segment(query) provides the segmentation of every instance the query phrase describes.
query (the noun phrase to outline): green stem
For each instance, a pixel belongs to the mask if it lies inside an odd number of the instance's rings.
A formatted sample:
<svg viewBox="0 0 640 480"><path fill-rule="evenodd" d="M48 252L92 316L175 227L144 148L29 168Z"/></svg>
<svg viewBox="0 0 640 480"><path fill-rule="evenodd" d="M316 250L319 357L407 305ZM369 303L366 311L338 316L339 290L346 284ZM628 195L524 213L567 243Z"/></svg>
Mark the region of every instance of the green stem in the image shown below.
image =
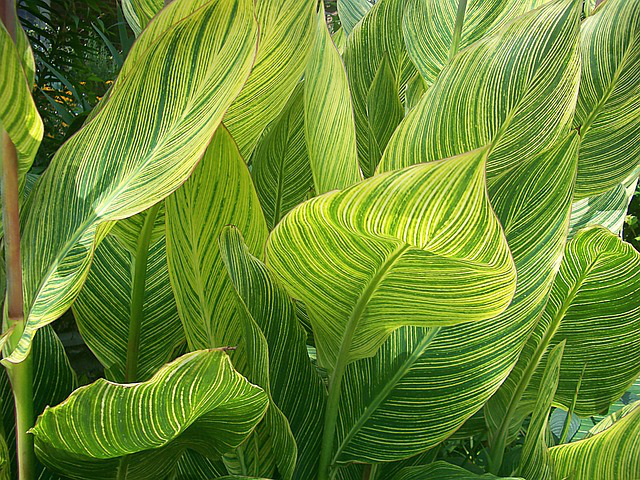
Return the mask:
<svg viewBox="0 0 640 480"><path fill-rule="evenodd" d="M467 5L467 0L459 0L458 5L454 29L453 34L452 41L449 53L449 59L452 59L458 52L460 44Z"/></svg>
<svg viewBox="0 0 640 480"><path fill-rule="evenodd" d="M567 438L574 410L577 403L577 400L582 381L587 364L585 363L582 370L580 377L579 376L574 393L571 405L567 413L563 426L560 437L560 444L565 443Z"/></svg>
<svg viewBox="0 0 640 480"><path fill-rule="evenodd" d="M7 132L0 128L0 152L2 168L2 216L3 220L6 276L6 320L3 325L5 329L13 328L7 343L9 351L13 351L21 337L25 327L22 285L22 270L20 246L19 196L18 157L15 146ZM34 423L33 390L33 357L29 354L22 362L5 366L11 383L15 406L17 465L18 463L18 479L23 480L30 480L36 477L36 463L32 436L27 433ZM15 4L13 0L0 0L0 18L15 43L17 27L16 20Z"/></svg>
<svg viewBox="0 0 640 480"><path fill-rule="evenodd" d="M489 472L497 475L502 465L503 458L510 424L522 397L532 378L541 359L559 328L562 320L566 313L591 266L589 266L578 279L555 316L550 323L535 351L522 376L516 385L516 389L509 401L508 407L497 430L491 443L491 451L489 461Z"/></svg>
<svg viewBox="0 0 640 480"><path fill-rule="evenodd" d="M319 463L318 480L330 480L331 459L334 444L343 377L350 358L351 345L359 322L371 298L386 274L400 257L408 248L408 246L401 246L387 258L378 271L372 278L360 296L348 321L334 368L329 379L329 390L324 419L324 424Z"/></svg>
<svg viewBox="0 0 640 480"><path fill-rule="evenodd" d="M149 250L149 246L160 202L148 210L138 241L135 260L131 300L130 319L128 338L125 379L125 383L137 382L140 336L143 317L143 308Z"/></svg>

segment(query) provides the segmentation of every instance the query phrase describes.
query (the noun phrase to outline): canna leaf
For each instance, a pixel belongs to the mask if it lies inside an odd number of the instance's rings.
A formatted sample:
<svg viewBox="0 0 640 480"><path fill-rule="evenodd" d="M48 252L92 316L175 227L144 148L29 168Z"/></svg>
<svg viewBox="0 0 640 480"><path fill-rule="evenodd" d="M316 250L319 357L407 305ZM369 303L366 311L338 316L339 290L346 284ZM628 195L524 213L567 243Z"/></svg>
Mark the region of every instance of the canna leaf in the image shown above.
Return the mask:
<svg viewBox="0 0 640 480"><path fill-rule="evenodd" d="M428 86L433 84L441 71L458 51L485 37L493 35L507 23L517 17L548 2L548 0L473 0L466 2L458 47L452 47L455 31L459 0L408 0L403 22L403 31L408 53L412 61Z"/></svg>
<svg viewBox="0 0 640 480"><path fill-rule="evenodd" d="M220 127L214 136L202 160L188 181L166 200L167 243L167 257L171 282L175 295L179 314L191 349L231 346L238 345L240 335L233 319L236 313L236 299L216 242L225 225L234 224L245 232L247 243L252 252L260 255L267 237L267 229L247 167L229 133L224 127Z"/></svg>
<svg viewBox="0 0 640 480"><path fill-rule="evenodd" d="M136 244L129 246L117 237L118 232L130 228L121 225L111 232L97 247L92 265L85 283L73 306L74 316L82 337L105 368L106 377L110 380L125 383L128 337L131 321L134 265L136 260ZM163 365L174 358L176 353L185 342L184 332L179 318L173 293L170 284L167 264L164 214L156 218L154 230L155 238L150 241L146 266L145 283L138 365L138 380L147 380ZM118 224L129 224L137 235L142 234L138 221L148 213L144 213L119 221Z"/></svg>
<svg viewBox="0 0 640 480"><path fill-rule="evenodd" d="M376 3L375 0L337 0L337 9L342 27L347 35L349 35L356 25L366 14L372 7Z"/></svg>
<svg viewBox="0 0 640 480"><path fill-rule="evenodd" d="M640 73L640 3L622 0L608 0L583 22L581 32L581 52L583 68L575 121L583 138L575 193L578 199L602 193L612 188L640 166L640 145L637 140L640 135L640 91L637 85L637 79Z"/></svg>
<svg viewBox="0 0 640 480"><path fill-rule="evenodd" d="M569 478L573 480L632 480L636 478L640 468L640 444L637 440L640 435L640 402L636 402L626 407L622 415L614 422L606 422L611 426L587 439L567 444L552 447L549 452L559 478Z"/></svg>
<svg viewBox="0 0 640 480"><path fill-rule="evenodd" d="M579 21L581 2L574 0L559 0L514 19L492 36L483 38L457 55L441 74L419 103L405 118L390 141L378 170L382 172L396 169L418 162L436 160L485 146L490 148L487 164L487 176L490 185L496 176L504 174L514 167L523 158L529 158L551 147L568 133L574 110L580 74L578 50Z"/></svg>
<svg viewBox="0 0 640 480"><path fill-rule="evenodd" d="M277 118L304 73L309 52L313 42L316 22L315 11L316 0L256 0L256 16L260 31L256 60L250 76L240 95L231 106L225 117L224 122L234 138L243 157L249 159L264 129Z"/></svg>
<svg viewBox="0 0 640 480"><path fill-rule="evenodd" d="M356 136L350 90L346 72L339 53L331 38L327 27L323 7L318 13L315 43L305 72L304 91L304 131L315 187L316 194L321 194L331 190L346 188L362 179L357 157Z"/></svg>
<svg viewBox="0 0 640 480"><path fill-rule="evenodd" d="M124 17L136 36L138 36L156 14L162 9L164 4L163 0L121 0L121 3Z"/></svg>
<svg viewBox="0 0 640 480"><path fill-rule="evenodd" d="M463 423L480 409L506 378L544 306L563 252L569 214L580 138L574 133L552 150L520 162L517 168L488 190L496 214L504 229L518 272L517 290L509 308L499 316L483 321L442 328L435 335L428 329L402 328L395 331L373 358L359 361L348 367L345 376L333 461L342 465L355 461L378 462L395 461L424 451L440 443L458 430ZM522 218L536 220L523 223Z"/></svg>
<svg viewBox="0 0 640 480"><path fill-rule="evenodd" d="M558 382L562 357L565 345L564 341L552 348L548 356L532 416L522 450L520 464L518 471L524 478L534 478L538 480L554 480L556 476L551 463L547 446L548 420Z"/></svg>
<svg viewBox="0 0 640 480"><path fill-rule="evenodd" d="M172 471L185 448L190 448L210 458L216 458L240 444L255 427L262 417L267 407L267 395L234 371L226 354L219 350L204 350L190 353L164 366L147 382L123 385L101 379L72 393L62 404L45 410L31 430L34 436L37 455L47 466L71 478L82 479L161 479Z"/></svg>
<svg viewBox="0 0 640 480"><path fill-rule="evenodd" d="M475 474L458 466L453 465L442 461L438 461L428 465L404 468L392 480L484 480L499 480L498 477L489 474L483 475ZM521 480L514 477L499 477L503 480Z"/></svg>
<svg viewBox="0 0 640 480"><path fill-rule="evenodd" d="M510 303L515 286L515 270L502 230L489 205L484 186L484 170L486 151L480 150L440 162L420 165L376 177L342 191L329 193L306 202L289 213L272 232L267 243L267 263L282 279L293 296L305 303L312 322L320 365L331 371L339 361L344 364L373 355L393 330L404 325L441 326L486 319L501 313ZM465 297L464 306L453 300L461 295Z"/></svg>
<svg viewBox="0 0 640 480"><path fill-rule="evenodd" d="M274 404L287 416L298 447L298 459L294 478L311 478L316 474L326 392L323 381L310 360L307 352L305 331L298 325L294 304L264 264L251 255L239 231L231 226L223 230L220 240L221 253L239 300L239 307L255 336L261 337L265 341L253 343L261 347L250 352L250 365L257 366L268 361L268 365L263 367Z"/></svg>
<svg viewBox="0 0 640 480"><path fill-rule="evenodd" d="M403 0L381 0L376 3L348 37L344 55L344 60L351 88L356 130L357 147L361 168L365 177L370 177L374 172L386 145L381 145L372 138L370 111L367 112L369 93L377 73L386 57L399 98L387 101L404 103L406 85L416 72L407 54L401 28L404 5ZM385 109L381 105L379 114L383 114ZM386 123L394 123L393 118ZM385 119L379 118L377 124Z"/></svg>
<svg viewBox="0 0 640 480"><path fill-rule="evenodd" d="M309 197L313 189L313 180L309 157L304 136L304 118L303 85L299 84L280 115L262 136L252 156L252 173L259 202L263 210L267 225L271 230L284 215L297 205Z"/></svg>
<svg viewBox="0 0 640 480"><path fill-rule="evenodd" d="M14 145L18 154L18 173L19 181L23 182L25 175L30 169L43 136L44 127L31 94L34 73L33 52L18 21L16 37L17 45L13 40L3 24L0 25L0 58L2 58L2 67L0 71L0 124L0 129L6 131Z"/></svg>
<svg viewBox="0 0 640 480"><path fill-rule="evenodd" d="M5 361L17 362L25 358L36 330L56 319L68 308L79 292L91 262L96 234L103 237L110 227L105 222L131 216L160 201L178 187L191 173L204 151L228 106L244 84L252 64L257 32L253 20L252 2L248 0L225 1L213 0L207 1L175 1L162 11L139 38L129 54L109 97L99 113L60 149L34 189L22 226L25 308L28 315L24 333L16 349Z"/></svg>

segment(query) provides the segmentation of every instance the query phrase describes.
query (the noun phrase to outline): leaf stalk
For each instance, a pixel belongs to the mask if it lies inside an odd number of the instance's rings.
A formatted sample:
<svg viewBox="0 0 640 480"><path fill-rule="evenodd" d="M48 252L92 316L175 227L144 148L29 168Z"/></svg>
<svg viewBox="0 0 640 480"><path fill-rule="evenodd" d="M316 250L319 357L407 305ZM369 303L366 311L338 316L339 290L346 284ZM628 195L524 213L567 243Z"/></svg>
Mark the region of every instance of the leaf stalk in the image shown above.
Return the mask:
<svg viewBox="0 0 640 480"><path fill-rule="evenodd" d="M453 34L452 41L449 53L449 61L458 53L462 34L462 30L464 22L466 12L467 4L467 0L459 0Z"/></svg>

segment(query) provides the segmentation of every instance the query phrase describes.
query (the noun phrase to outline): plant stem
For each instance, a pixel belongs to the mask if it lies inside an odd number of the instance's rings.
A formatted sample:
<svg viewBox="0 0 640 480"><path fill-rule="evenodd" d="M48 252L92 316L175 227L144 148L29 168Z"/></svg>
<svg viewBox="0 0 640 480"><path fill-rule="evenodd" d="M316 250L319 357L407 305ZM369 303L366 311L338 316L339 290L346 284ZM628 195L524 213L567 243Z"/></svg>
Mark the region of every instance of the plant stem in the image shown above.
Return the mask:
<svg viewBox="0 0 640 480"><path fill-rule="evenodd" d="M456 16L455 24L453 34L452 41L449 53L449 59L451 59L458 53L466 11L467 5L467 0L458 0L458 6Z"/></svg>
<svg viewBox="0 0 640 480"><path fill-rule="evenodd" d="M567 413L563 426L560 437L560 444L565 443L567 438L573 414L577 401L578 396L581 386L581 384L587 364L585 363L582 370L580 377L578 379L575 390L571 405Z"/></svg>
<svg viewBox="0 0 640 480"><path fill-rule="evenodd" d="M0 151L2 166L2 209L6 271L6 320L3 328L13 328L7 343L9 350L13 350L24 332L24 311L22 285L22 269L20 247L18 156L15 146L6 131L0 129L1 142ZM33 369L32 358L29 354L21 363L7 365L7 373L11 383L15 406L17 463L18 467L18 479L23 480L30 480L35 477L35 456L32 436L26 432L34 425L33 396ZM0 19L15 42L17 28L15 6L14 0L0 0Z"/></svg>
<svg viewBox="0 0 640 480"><path fill-rule="evenodd" d="M131 300L130 319L128 338L126 367L125 376L125 382L129 383L137 381L140 337L143 317L143 308L149 248L151 237L160 203L159 203L148 209L138 241L135 260Z"/></svg>

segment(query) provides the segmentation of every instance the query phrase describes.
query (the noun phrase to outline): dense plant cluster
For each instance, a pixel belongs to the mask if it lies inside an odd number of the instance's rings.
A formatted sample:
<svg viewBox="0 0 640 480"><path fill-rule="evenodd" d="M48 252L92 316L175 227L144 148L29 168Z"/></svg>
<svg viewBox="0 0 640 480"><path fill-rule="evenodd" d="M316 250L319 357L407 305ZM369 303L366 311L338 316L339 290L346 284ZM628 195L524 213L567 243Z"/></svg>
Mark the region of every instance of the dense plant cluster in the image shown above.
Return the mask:
<svg viewBox="0 0 640 480"><path fill-rule="evenodd" d="M0 31L3 188L3 239L6 273L1 396L3 434L0 438L0 478L143 479L218 479L420 480L500 478L535 480L637 480L640 476L640 254L621 236L637 242L633 211L626 215L640 176L640 0L607 0L598 6L591 0L340 0L327 5L311 0L122 0L122 15L137 38L129 51L124 29L117 44L100 34L120 73L95 107L87 103L83 126L62 144L41 176L32 167L45 130L32 93L37 66L26 32L17 25L15 11L4 7ZM82 337L104 368L104 377L81 387L52 324L71 308Z"/></svg>

